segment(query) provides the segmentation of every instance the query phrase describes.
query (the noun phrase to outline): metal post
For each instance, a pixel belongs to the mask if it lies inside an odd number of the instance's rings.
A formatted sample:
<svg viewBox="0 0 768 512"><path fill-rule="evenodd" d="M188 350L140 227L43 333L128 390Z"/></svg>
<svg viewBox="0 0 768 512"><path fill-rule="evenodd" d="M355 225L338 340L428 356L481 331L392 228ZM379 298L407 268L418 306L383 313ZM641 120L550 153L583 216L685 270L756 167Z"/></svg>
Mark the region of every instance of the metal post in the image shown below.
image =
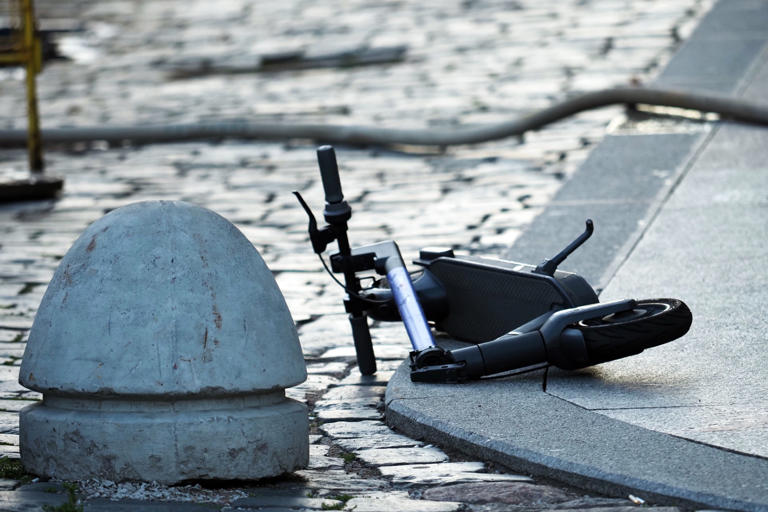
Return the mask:
<svg viewBox="0 0 768 512"><path fill-rule="evenodd" d="M36 75L41 69L41 48L36 35L36 26L34 12L33 0L22 0L23 36L23 50L25 54L27 99L28 129L28 155L30 171L35 174L42 174L44 170L44 162L42 157L36 87Z"/></svg>

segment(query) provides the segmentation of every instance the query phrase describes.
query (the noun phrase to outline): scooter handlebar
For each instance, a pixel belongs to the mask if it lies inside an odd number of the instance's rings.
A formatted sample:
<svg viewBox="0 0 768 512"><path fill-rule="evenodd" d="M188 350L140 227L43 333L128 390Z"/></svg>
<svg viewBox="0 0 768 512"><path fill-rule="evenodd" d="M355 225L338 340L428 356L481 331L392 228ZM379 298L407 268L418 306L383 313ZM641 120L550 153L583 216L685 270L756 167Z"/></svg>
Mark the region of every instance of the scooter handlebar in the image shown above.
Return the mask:
<svg viewBox="0 0 768 512"><path fill-rule="evenodd" d="M343 196L335 153L333 146L325 145L317 148L317 157L324 189L326 202L330 204L335 204L343 201Z"/></svg>

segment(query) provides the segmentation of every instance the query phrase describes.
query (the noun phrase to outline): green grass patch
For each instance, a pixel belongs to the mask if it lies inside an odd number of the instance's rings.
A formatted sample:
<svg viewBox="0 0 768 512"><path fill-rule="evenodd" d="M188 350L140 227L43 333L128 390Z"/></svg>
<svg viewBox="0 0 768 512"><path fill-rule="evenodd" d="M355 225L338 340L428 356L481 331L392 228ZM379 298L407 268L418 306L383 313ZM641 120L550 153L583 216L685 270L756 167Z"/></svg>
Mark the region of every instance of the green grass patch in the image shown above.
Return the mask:
<svg viewBox="0 0 768 512"><path fill-rule="evenodd" d="M329 499L333 499L336 500L341 501L346 504L349 500L351 500L354 496L347 494L336 494L338 495L334 495L328 496Z"/></svg>
<svg viewBox="0 0 768 512"><path fill-rule="evenodd" d="M0 478L3 478L17 480L31 480L32 476L25 471L19 459L11 459L7 457L0 457Z"/></svg>

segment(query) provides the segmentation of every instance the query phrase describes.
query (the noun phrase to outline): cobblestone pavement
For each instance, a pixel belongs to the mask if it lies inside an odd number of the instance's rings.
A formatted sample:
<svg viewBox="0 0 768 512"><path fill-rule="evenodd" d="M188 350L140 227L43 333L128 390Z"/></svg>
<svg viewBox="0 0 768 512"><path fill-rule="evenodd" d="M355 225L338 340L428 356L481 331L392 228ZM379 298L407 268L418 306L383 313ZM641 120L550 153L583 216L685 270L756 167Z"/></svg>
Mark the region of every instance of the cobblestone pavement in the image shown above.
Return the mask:
<svg viewBox="0 0 768 512"><path fill-rule="evenodd" d="M38 80L43 126L186 122L220 119L349 123L407 127L481 123L504 120L577 91L648 81L711 5L708 0L502 1L349 1L333 4L288 0L280 2L126 1L38 1L43 24L72 19L85 30L59 35L59 46L72 60L51 62ZM393 432L382 423L382 395L388 377L408 352L405 331L399 324L376 325L372 331L380 370L374 378L364 380L353 367L352 337L341 305L342 291L324 274L307 241L305 216L289 192L297 188L319 212L323 196L312 143L215 142L141 146L75 145L46 152L48 170L66 176L65 194L57 201L2 205L0 216L0 453L18 458L18 410L41 396L17 385L18 369L34 314L57 263L84 227L111 209L140 200L179 199L209 207L233 221L256 246L275 275L297 323L309 373L308 380L287 393L311 406L313 428L310 467L291 476L247 486L168 488L104 482L79 482L88 510L111 509L109 497L130 508L130 499L188 501L242 509L289 509L420 510L424 511L628 507L633 501L601 498L539 482L448 453ZM520 139L420 153L412 149L337 148L345 194L354 208L350 237L355 245L393 237L409 261L423 245L451 246L462 251L496 255L509 245L583 159L621 110L605 109L580 115ZM307 57L366 46L374 48L406 44L403 61L379 65L245 73L241 68L258 64L257 56L305 50ZM59 483L21 483L13 478L0 482L0 509L15 510L62 502L67 494ZM0 125L24 127L22 73L0 68ZM25 169L24 151L1 150L0 168L5 175ZM193 69L195 77L172 78L172 72ZM231 68L228 74L206 62Z"/></svg>

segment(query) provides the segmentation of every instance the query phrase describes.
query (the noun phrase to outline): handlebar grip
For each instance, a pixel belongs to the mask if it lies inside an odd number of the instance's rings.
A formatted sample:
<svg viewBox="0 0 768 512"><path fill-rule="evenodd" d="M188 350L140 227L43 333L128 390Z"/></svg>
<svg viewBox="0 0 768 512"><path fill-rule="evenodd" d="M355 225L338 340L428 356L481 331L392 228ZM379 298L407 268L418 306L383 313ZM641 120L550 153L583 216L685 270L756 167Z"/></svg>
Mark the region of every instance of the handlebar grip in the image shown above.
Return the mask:
<svg viewBox="0 0 768 512"><path fill-rule="evenodd" d="M326 202L332 204L339 203L343 200L343 196L335 152L332 146L326 145L317 148L317 157L324 189Z"/></svg>

